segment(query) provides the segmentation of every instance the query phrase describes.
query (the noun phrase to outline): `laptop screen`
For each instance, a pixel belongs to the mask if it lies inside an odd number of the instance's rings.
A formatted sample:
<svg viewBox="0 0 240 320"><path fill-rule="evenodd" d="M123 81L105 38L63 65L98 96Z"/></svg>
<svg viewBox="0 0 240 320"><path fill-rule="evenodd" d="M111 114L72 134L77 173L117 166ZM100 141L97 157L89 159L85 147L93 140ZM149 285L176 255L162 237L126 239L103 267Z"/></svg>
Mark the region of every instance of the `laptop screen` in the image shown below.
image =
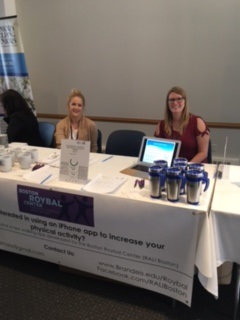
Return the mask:
<svg viewBox="0 0 240 320"><path fill-rule="evenodd" d="M152 137L148 137L144 136L143 139L140 151L139 158L139 162L146 163L152 163L156 160L166 160L168 163L168 167L172 166L173 160L173 159L177 157L179 153L181 144L181 141L158 138Z"/></svg>

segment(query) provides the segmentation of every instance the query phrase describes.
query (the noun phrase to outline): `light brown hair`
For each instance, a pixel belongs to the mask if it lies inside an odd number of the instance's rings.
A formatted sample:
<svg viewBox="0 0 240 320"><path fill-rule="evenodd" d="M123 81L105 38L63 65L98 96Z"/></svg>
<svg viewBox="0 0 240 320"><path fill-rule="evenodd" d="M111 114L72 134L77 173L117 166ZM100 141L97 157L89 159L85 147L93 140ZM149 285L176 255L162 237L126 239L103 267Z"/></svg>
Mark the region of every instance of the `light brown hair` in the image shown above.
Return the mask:
<svg viewBox="0 0 240 320"><path fill-rule="evenodd" d="M71 101L74 97L78 97L81 98L81 99L83 103L83 107L85 107L85 98L81 91L76 89L72 89L74 90L71 90L71 92L67 100L67 105L68 107Z"/></svg>

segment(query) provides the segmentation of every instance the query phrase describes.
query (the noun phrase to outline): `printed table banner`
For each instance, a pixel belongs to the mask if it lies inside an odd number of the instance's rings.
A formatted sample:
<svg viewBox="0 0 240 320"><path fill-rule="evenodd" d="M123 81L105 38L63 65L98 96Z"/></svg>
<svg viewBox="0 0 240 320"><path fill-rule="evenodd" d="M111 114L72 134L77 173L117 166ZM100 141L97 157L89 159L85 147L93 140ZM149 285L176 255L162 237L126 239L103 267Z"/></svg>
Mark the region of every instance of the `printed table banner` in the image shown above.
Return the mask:
<svg viewBox="0 0 240 320"><path fill-rule="evenodd" d="M7 89L13 89L19 92L25 98L33 112L36 114L33 99L32 91L28 74L22 42L20 32L17 21L17 17L16 16L12 17L0 18L0 94ZM0 114L3 112L0 108Z"/></svg>
<svg viewBox="0 0 240 320"><path fill-rule="evenodd" d="M199 221L205 214L192 214L192 210L175 206L163 206L158 203L147 203L135 200L79 191L73 191L63 188L52 188L30 184L24 182L19 184L13 180L1 180L0 183L5 185L0 194L0 249L18 253L66 266L97 275L133 285L163 294L191 306L195 255Z"/></svg>

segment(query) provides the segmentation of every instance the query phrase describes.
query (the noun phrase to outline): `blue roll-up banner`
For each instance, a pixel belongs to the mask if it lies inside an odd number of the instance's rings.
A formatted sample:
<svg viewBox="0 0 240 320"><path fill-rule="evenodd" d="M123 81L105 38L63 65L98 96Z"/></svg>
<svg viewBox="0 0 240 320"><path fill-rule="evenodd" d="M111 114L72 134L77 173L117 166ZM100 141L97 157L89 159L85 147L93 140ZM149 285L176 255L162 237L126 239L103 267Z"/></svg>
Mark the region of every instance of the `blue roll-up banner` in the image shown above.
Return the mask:
<svg viewBox="0 0 240 320"><path fill-rule="evenodd" d="M10 17L0 18L0 94L8 89L13 89L19 92L25 98L34 114L36 114L35 106L34 105L32 91L27 69L23 46L22 42L19 28L17 20L17 16ZM0 105L0 114L4 113Z"/></svg>

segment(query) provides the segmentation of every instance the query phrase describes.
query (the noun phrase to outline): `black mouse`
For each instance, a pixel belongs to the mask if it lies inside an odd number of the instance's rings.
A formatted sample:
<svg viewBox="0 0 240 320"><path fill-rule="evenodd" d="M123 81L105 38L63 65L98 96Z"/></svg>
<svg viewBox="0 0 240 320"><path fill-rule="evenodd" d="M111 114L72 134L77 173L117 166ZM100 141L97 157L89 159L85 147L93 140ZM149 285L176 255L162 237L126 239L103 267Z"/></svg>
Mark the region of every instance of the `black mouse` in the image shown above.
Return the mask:
<svg viewBox="0 0 240 320"><path fill-rule="evenodd" d="M34 171L43 167L44 167L44 164L40 163L37 163L33 166L32 171Z"/></svg>

